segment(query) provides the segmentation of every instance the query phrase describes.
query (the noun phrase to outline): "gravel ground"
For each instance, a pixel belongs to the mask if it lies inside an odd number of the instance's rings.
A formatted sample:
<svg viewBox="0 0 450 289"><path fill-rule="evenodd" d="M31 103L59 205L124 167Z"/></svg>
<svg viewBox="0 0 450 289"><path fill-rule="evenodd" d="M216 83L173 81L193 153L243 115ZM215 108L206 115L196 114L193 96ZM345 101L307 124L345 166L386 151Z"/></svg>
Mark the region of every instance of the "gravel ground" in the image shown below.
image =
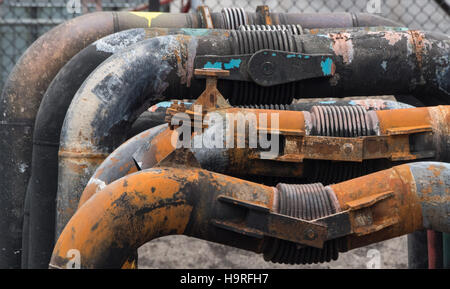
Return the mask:
<svg viewBox="0 0 450 289"><path fill-rule="evenodd" d="M318 269L369 268L375 265L379 259L379 268L385 269L394 268L407 268L407 245L406 236L404 236L357 249L341 254L338 260L329 263L308 265L284 265L265 262L261 255L250 252L197 239L184 236L169 236L154 240L146 244L139 249L139 268L151 268L166 269L170 268L179 269L297 269L313 268Z"/></svg>

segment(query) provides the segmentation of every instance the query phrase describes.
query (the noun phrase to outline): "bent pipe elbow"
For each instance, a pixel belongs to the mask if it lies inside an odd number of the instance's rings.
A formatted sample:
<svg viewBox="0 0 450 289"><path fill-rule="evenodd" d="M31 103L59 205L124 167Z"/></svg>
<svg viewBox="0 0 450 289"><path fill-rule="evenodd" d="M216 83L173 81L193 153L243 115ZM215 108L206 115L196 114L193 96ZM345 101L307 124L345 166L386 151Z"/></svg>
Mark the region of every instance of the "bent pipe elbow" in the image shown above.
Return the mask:
<svg viewBox="0 0 450 289"><path fill-rule="evenodd" d="M143 171L130 175L114 182L88 200L75 214L64 229L54 249L49 268L66 268L69 260L68 255L69 250L79 250L81 268L119 268L138 247L155 238L171 234L183 234L259 253L264 252L266 260L284 263L314 262L314 260L294 260L291 255L272 260L270 255L280 249L271 239L274 234L283 242L305 234L302 230L291 232L285 229L259 229L266 233L261 237L245 233L246 225L256 235L251 223L243 223L242 231L229 224L241 224L253 206L266 209L267 213L259 216L263 224L272 212L279 214L281 201L288 209L297 206L300 199L286 194L301 194L295 187L304 185L279 185L273 188L198 169L167 168L163 167ZM349 250L406 234L425 228L435 229L444 232L450 232L450 219L447 213L449 207L450 165L445 163L424 162L403 165L321 189L329 199L323 203L333 207L324 217L337 213L347 213L350 219L327 224L327 230L333 232L345 223L348 227L341 241L340 251ZM371 214L371 222L360 222L361 214ZM218 200L226 198L236 201L225 204ZM330 241L331 232L321 236ZM301 218L297 215L291 215L298 223ZM246 209L240 210L238 204L245 204ZM317 220L323 216L317 216L310 221ZM295 250L303 250L302 245ZM367 210L357 211L363 207ZM318 204L305 202L310 205Z"/></svg>
<svg viewBox="0 0 450 289"><path fill-rule="evenodd" d="M54 199L56 198L58 161L57 156L62 125L68 108L77 90L92 71L110 56L131 46L143 40L162 35L183 34L204 34L213 33L217 30L195 29L137 28L123 31L108 35L87 46L66 63L51 82L41 101L36 117L33 135L33 152L31 162L31 176L27 190L27 197L32 204L30 208L32 212L25 212L25 219L30 215L31 220L26 220L24 230L28 230L28 221L31 225L30 244L28 246L28 239L24 238L22 247L24 254L31 255L29 264L24 260L22 267L39 268L46 268L54 242L54 232L55 208ZM130 133L148 124L141 116L133 125Z"/></svg>
<svg viewBox="0 0 450 289"><path fill-rule="evenodd" d="M159 168L140 172L128 176L114 182L95 195L79 208L60 236L53 252L49 268L65 268L68 260L66 256L68 250L73 249L79 250L81 257L81 268L120 268L126 260L129 254L150 240L159 237L172 234L184 234L192 236L199 235L206 239L216 240L221 238L224 233L217 228L210 228L208 217L213 211L211 207L218 194L236 194L251 198L258 195L261 204L271 208L273 190L272 188L209 172L204 170ZM235 236L226 238L231 245L248 249L258 246L259 240L242 236L235 240Z"/></svg>
<svg viewBox="0 0 450 289"><path fill-rule="evenodd" d="M122 30L138 27L148 27L148 21L131 13L125 12L98 12L81 16L66 22L54 28L39 38L28 48L15 65L6 82L1 95L0 118L0 133L1 137L0 148L2 152L2 160L0 168L6 174L0 181L4 201L1 205L0 242L0 247L5 249L0 251L0 268L20 268L21 234L21 222L23 207L23 201L30 173L31 151L31 145L34 121L41 99L49 84L60 69L68 61L78 52L92 42L106 35Z"/></svg>
<svg viewBox="0 0 450 289"><path fill-rule="evenodd" d="M165 129L167 128L167 124L162 124L144 131L125 142L121 145L108 156L96 170L90 179L81 195L78 207L79 208L95 194L114 181L120 179L120 178L137 171L132 155L140 148L143 146L149 146L152 140Z"/></svg>

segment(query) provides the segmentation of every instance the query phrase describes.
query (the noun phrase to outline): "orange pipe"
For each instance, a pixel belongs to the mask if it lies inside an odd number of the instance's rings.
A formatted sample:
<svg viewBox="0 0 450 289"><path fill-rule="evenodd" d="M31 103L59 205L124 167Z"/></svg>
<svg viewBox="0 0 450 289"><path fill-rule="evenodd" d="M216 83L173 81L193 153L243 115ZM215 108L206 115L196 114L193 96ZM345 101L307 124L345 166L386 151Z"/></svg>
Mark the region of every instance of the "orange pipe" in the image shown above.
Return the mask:
<svg viewBox="0 0 450 289"><path fill-rule="evenodd" d="M257 252L261 252L267 238L254 238L244 232L253 232L242 219L241 212L232 205L245 204L246 208L258 207L268 211L267 216L277 212L278 194L277 189L198 169L176 168L157 168L136 173L123 178L111 184L88 200L71 219L61 235L54 249L50 264L50 268L65 268L71 261L67 253L75 249L80 253L80 268L120 268L138 247L155 238L170 234L184 234ZM450 232L450 220L445 211L450 200L450 165L443 163L422 162L397 166L393 168L327 187L334 195L339 204L340 212L348 214L351 230L345 234L346 249L354 249L426 228L430 228L446 232ZM219 217L223 220L240 224L238 232L227 231L211 225L211 220ZM227 210L217 199L222 196L235 200ZM283 232L283 228L278 228L279 233L292 236L293 231ZM344 221L339 221L328 226L342 226ZM298 231L302 235L306 232Z"/></svg>

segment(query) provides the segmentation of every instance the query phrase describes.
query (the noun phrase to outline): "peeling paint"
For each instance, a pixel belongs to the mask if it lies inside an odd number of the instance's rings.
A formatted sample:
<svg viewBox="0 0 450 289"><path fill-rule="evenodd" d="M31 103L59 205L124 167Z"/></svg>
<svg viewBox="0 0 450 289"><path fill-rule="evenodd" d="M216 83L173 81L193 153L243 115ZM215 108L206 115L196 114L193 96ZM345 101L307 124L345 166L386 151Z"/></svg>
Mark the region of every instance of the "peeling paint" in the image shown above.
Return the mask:
<svg viewBox="0 0 450 289"><path fill-rule="evenodd" d="M95 184L96 186L96 193L100 191L104 188L106 187L106 183L103 181L99 179L95 178L91 178L91 179L88 184L88 185Z"/></svg>
<svg viewBox="0 0 450 289"><path fill-rule="evenodd" d="M99 39L92 44L96 47L97 51L100 51L110 53L115 53L136 43L145 39L145 29L141 28L132 29L112 34L106 37Z"/></svg>
<svg viewBox="0 0 450 289"><path fill-rule="evenodd" d="M349 64L353 61L354 53L353 43L351 38L351 34L349 33L338 33L336 34L330 34L330 39L331 37L333 41L332 44L332 49L336 55L341 56L343 57L343 61L345 64Z"/></svg>
<svg viewBox="0 0 450 289"><path fill-rule="evenodd" d="M389 45L394 45L402 39L404 34L395 32L396 31L386 31L384 34L384 38L388 41Z"/></svg>

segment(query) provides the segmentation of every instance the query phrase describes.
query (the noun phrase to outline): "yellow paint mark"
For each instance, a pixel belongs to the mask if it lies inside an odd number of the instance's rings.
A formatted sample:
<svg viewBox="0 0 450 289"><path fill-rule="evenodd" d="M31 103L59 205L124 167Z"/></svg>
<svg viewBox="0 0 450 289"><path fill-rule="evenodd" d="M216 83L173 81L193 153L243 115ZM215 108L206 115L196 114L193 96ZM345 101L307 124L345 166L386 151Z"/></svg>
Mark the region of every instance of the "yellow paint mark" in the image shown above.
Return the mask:
<svg viewBox="0 0 450 289"><path fill-rule="evenodd" d="M146 18L148 22L148 27L151 27L151 23L152 19L156 18L157 17L162 14L164 14L164 12L129 12L132 14L137 15L135 16Z"/></svg>

